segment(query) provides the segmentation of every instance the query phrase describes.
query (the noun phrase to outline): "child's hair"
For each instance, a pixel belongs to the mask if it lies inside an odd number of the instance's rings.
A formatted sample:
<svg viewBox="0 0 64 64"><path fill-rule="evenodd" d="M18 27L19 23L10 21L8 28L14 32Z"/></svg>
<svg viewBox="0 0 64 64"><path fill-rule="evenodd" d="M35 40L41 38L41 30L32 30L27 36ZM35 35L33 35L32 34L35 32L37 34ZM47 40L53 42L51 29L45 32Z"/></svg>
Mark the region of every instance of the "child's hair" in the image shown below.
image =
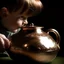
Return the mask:
<svg viewBox="0 0 64 64"><path fill-rule="evenodd" d="M16 11L21 8L22 8L21 13L22 14L28 16L32 16L32 15L37 13L41 11L42 7L42 5L41 1L39 5L37 2L35 3L36 0L0 0L0 9L3 7L7 7L9 11L9 12Z"/></svg>

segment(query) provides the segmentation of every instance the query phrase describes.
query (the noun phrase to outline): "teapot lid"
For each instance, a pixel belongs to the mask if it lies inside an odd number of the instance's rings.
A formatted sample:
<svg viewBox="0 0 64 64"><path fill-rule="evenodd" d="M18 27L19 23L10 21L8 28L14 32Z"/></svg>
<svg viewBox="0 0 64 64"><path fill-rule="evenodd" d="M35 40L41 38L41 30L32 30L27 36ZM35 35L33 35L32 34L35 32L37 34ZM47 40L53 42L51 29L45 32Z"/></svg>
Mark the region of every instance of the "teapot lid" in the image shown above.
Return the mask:
<svg viewBox="0 0 64 64"><path fill-rule="evenodd" d="M32 23L28 26L23 26L23 28L22 26L23 30L28 30L29 29L30 30L40 28L45 28L41 26L35 26L34 23Z"/></svg>

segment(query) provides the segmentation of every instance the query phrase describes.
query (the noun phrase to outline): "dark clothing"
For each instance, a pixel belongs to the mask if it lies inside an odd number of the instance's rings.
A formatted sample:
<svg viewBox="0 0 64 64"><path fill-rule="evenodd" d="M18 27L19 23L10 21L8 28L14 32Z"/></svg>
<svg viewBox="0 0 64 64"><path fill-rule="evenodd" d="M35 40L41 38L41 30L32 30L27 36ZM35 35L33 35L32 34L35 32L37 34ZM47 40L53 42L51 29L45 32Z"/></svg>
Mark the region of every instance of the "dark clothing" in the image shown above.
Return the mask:
<svg viewBox="0 0 64 64"><path fill-rule="evenodd" d="M3 26L1 22L0 23L0 34L3 34L8 38L10 35L9 31Z"/></svg>
<svg viewBox="0 0 64 64"><path fill-rule="evenodd" d="M3 34L8 38L14 34L17 34L15 33L14 33L5 28L1 22L0 20L0 34ZM7 52L6 51L1 53L0 52L0 57L4 57L9 56ZM19 29L18 32L20 31Z"/></svg>

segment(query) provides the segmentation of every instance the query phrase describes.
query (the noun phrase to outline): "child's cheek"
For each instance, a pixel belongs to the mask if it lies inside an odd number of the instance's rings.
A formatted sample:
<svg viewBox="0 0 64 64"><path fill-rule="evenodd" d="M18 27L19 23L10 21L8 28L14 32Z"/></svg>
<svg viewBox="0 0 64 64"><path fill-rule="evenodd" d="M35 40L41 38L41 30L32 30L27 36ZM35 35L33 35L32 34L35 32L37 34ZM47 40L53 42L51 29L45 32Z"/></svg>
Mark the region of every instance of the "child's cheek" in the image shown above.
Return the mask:
<svg viewBox="0 0 64 64"><path fill-rule="evenodd" d="M20 28L23 24L23 20L19 19L17 22L17 24Z"/></svg>

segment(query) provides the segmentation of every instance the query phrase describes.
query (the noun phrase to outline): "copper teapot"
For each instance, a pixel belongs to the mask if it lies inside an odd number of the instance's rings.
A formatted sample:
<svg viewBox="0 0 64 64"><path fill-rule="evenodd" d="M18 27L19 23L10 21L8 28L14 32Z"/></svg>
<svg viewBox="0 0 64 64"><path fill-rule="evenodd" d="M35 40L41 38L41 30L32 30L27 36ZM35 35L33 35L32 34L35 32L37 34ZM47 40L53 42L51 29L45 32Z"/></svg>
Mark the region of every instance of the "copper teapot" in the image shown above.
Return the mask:
<svg viewBox="0 0 64 64"><path fill-rule="evenodd" d="M31 26L22 27L20 31L21 32L17 32L19 33L13 35L12 37L11 35L11 39L12 45L11 43L10 51L11 51L16 54L17 53L18 54L22 54L31 58L36 61L41 62L50 62L55 58L57 54L60 49L60 45L59 47L60 41L60 36L59 32L55 29L51 29L53 28L47 30L47 31L42 30L44 29L44 28L40 26L36 26L32 25L33 26L29 25ZM56 38L56 41L53 37L53 36L50 35L50 32L54 34Z"/></svg>

